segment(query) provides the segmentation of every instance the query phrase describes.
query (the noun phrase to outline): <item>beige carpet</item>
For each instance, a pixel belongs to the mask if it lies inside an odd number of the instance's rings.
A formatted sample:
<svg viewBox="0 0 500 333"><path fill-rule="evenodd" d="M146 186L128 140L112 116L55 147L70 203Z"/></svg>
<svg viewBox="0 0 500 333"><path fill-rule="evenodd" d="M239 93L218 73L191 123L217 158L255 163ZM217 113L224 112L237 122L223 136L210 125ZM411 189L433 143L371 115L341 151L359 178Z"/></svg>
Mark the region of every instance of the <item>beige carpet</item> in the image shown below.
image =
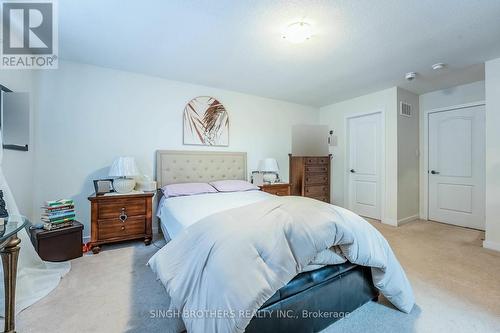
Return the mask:
<svg viewBox="0 0 500 333"><path fill-rule="evenodd" d="M379 303L370 302L354 312L349 317L330 326L325 332L500 332L500 254L481 248L482 232L430 222L417 221L395 228L373 222L389 241L411 281L416 295L417 305L409 316L397 311L383 300ZM72 271L64 278L59 287L46 298L19 314L17 321L17 331L21 333L62 332L66 333L91 332L169 332L173 324L170 320L152 318L151 311L166 309L169 303L164 290L146 265L147 260L158 249L153 246L146 247L140 241L105 247L99 255L88 255L73 261Z"/></svg>

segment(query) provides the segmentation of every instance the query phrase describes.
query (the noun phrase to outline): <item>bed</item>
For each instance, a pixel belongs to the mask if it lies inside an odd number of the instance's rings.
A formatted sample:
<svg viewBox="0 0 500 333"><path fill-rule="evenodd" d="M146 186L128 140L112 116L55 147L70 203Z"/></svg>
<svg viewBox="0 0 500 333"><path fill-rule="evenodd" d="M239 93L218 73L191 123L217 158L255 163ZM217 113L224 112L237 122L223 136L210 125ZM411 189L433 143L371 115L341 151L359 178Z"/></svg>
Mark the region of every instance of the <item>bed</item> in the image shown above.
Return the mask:
<svg viewBox="0 0 500 333"><path fill-rule="evenodd" d="M371 268L346 261L335 265L309 265L278 289L273 292L257 310L252 312L251 320L243 322L245 327L233 327L226 331L265 332L318 332L345 316L370 300L377 300L379 293L373 282ZM199 221L227 212L235 212L242 207L252 207L272 201L273 195L260 191L248 191L233 193L210 193L184 197L160 198L157 213L162 231L167 239L176 239L179 235L184 236L186 230L192 230L199 225ZM179 151L158 151L156 177L159 187L169 184L191 182L208 182L216 180L232 179L247 180L246 153ZM153 258L157 260L149 263L169 292L168 284L174 277L168 268L160 268L166 259ZM202 323L203 329L194 329L195 325L187 327L193 331L221 331L220 327L212 323ZM190 248L184 248L188 253Z"/></svg>

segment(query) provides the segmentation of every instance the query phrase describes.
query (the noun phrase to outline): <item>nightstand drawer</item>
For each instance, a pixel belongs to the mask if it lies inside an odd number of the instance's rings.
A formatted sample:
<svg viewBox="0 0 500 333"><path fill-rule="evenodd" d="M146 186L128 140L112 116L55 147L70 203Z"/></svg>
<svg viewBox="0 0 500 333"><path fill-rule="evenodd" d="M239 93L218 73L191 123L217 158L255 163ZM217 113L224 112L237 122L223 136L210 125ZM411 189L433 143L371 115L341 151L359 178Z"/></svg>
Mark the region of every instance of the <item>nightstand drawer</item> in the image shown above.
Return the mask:
<svg viewBox="0 0 500 333"><path fill-rule="evenodd" d="M290 186L291 185L282 183L283 184L268 184L260 186L260 189L265 192L271 194L281 196L286 196L290 195Z"/></svg>
<svg viewBox="0 0 500 333"><path fill-rule="evenodd" d="M309 173L320 173L318 172L324 173L328 172L328 168L327 166L319 165L307 165L306 167L305 165L305 170L306 174Z"/></svg>
<svg viewBox="0 0 500 333"><path fill-rule="evenodd" d="M263 190L266 192L274 195L281 196L285 196L289 195L289 187L280 187L278 188L270 188Z"/></svg>
<svg viewBox="0 0 500 333"><path fill-rule="evenodd" d="M306 174L305 179L305 183L306 185L319 184L327 184L328 182L328 174L326 173L316 173L312 174Z"/></svg>
<svg viewBox="0 0 500 333"><path fill-rule="evenodd" d="M99 227L98 231L100 240L112 239L112 238L133 236L138 235L144 235L145 231L145 219L138 217L131 217L133 218L128 218L125 222L121 222L119 219L101 220L98 221Z"/></svg>
<svg viewBox="0 0 500 333"><path fill-rule="evenodd" d="M129 217L138 216L144 216L146 213L146 206L144 198L130 198L126 199L120 199L107 201L103 201L99 203L98 212L98 219L119 219L122 212Z"/></svg>
<svg viewBox="0 0 500 333"><path fill-rule="evenodd" d="M311 196L312 199L314 199L328 203L329 203L328 197L326 196Z"/></svg>
<svg viewBox="0 0 500 333"><path fill-rule="evenodd" d="M318 185L314 186L305 186L305 187L304 191L306 196L311 197L321 197L326 196L326 195L328 192L328 186L326 185Z"/></svg>

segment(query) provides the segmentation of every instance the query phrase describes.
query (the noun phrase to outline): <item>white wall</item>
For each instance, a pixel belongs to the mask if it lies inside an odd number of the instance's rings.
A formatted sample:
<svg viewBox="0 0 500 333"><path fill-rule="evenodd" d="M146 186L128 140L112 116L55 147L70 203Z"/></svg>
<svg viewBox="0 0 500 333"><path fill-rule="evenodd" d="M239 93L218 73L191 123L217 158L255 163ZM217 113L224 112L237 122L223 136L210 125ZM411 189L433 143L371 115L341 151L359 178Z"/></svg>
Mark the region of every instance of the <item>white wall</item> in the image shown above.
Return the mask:
<svg viewBox="0 0 500 333"><path fill-rule="evenodd" d="M423 94L419 96L420 110L425 111L440 108L470 103L485 100L485 81L479 81L472 83L453 87L446 89Z"/></svg>
<svg viewBox="0 0 500 333"><path fill-rule="evenodd" d="M420 218L427 219L427 198L426 194L428 190L427 187L427 178L426 174L427 170L425 166L425 142L424 124L426 111L427 112L431 110L449 107L471 103L485 101L485 81L480 81L472 83L458 86L446 89L423 94L419 96L420 114L420 184Z"/></svg>
<svg viewBox="0 0 500 333"><path fill-rule="evenodd" d="M320 114L319 118L321 124L327 124L334 132L338 139L338 145L332 149L333 156L332 167L332 178L331 191L333 199L333 203L340 206L347 207L347 198L344 197L344 189L346 185L346 176L349 167L345 159L346 149L346 117L362 113L382 111L385 116L385 185L385 193L383 212L383 222L388 224L397 225L397 176L397 138L397 87L388 89L326 106L320 108Z"/></svg>
<svg viewBox="0 0 500 333"><path fill-rule="evenodd" d="M85 224L84 234L89 235L89 218L90 206L86 197L93 192L92 180L107 176L108 168L115 157L122 155L135 156L142 173L153 176L154 154L157 149L198 149L244 151L248 153L248 170L255 170L259 159L272 156L278 159L282 177L288 180L288 154L291 148L291 127L295 124L319 122L316 108L207 87L183 83L121 71L62 61L57 71L41 71L37 77L37 96L36 137L37 149L33 205L37 208L44 200L68 197L76 199L77 218ZM207 148L182 145L182 118L184 107L189 100L199 95L208 95L216 97L225 105L230 115L230 146L226 148Z"/></svg>
<svg viewBox="0 0 500 333"><path fill-rule="evenodd" d="M30 127L30 141L28 144L29 148L29 152L9 150L4 150L3 163L2 168L8 183L12 191L17 204L20 210L21 214L31 217L33 212L32 202L33 198L33 178L34 168L33 164L34 158L34 151L33 126ZM28 70L0 70L0 83L10 89L16 92L30 92L30 120L32 126L33 123L34 104L33 101L33 72Z"/></svg>
<svg viewBox="0 0 500 333"><path fill-rule="evenodd" d="M486 238L484 242L484 247L500 251L500 58L486 62L485 72L486 71L485 87L486 93Z"/></svg>
<svg viewBox="0 0 500 333"><path fill-rule="evenodd" d="M397 140L398 148L398 221L398 225L417 219L419 214L419 96L404 89L398 88L397 105L399 109L401 101L408 103L412 106L412 116L408 117L398 115L398 136Z"/></svg>

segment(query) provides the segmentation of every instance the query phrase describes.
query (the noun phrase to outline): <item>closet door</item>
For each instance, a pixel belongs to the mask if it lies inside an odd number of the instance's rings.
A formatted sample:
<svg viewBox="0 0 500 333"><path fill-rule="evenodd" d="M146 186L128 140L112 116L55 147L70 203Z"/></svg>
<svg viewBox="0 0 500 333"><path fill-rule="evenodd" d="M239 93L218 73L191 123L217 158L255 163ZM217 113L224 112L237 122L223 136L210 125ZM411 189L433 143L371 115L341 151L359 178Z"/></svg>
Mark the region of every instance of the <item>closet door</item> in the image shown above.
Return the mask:
<svg viewBox="0 0 500 333"><path fill-rule="evenodd" d="M484 230L485 226L485 106L480 106L433 113L429 114L429 179L429 219L446 223Z"/></svg>
<svg viewBox="0 0 500 333"><path fill-rule="evenodd" d="M381 164L382 158L381 113L372 114L348 119L348 168L347 172L348 182L348 197L349 209L362 216L368 217L381 220Z"/></svg>

